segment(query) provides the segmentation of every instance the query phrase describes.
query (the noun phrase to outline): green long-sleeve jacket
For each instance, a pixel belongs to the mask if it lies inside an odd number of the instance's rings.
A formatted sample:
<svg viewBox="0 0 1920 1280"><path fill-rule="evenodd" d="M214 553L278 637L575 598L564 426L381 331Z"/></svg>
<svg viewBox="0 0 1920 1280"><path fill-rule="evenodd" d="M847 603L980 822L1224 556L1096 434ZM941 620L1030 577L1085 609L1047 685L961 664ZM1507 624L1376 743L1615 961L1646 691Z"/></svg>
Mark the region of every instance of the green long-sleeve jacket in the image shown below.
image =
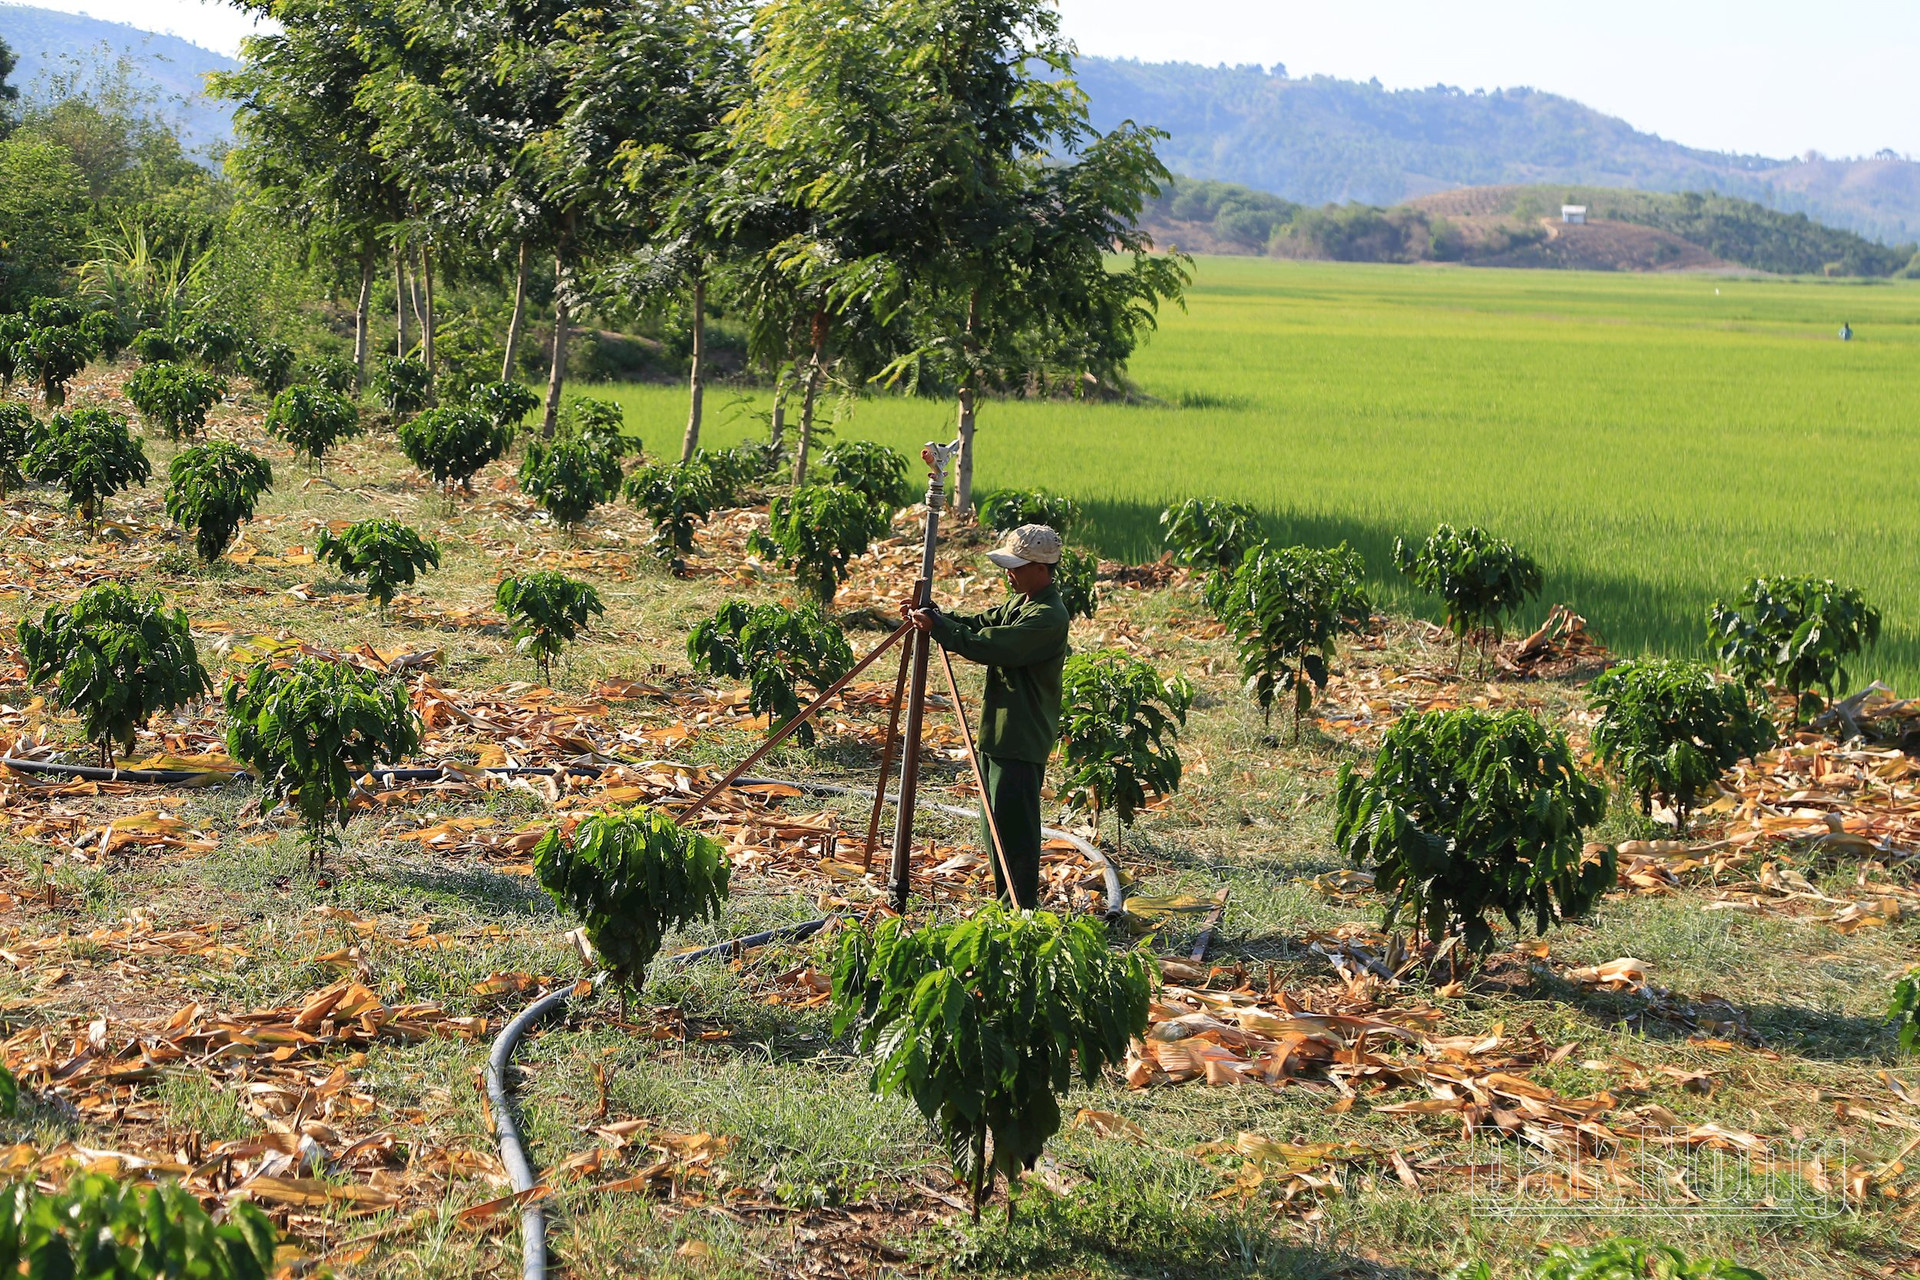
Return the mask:
<svg viewBox="0 0 1920 1280"><path fill-rule="evenodd" d="M1069 652L1069 617L1057 589L1051 585L1031 599L1017 594L978 615L935 614L931 635L951 653L987 666L985 695L981 715L978 748L983 755L1046 765L1058 736L1062 694L1062 669Z"/></svg>

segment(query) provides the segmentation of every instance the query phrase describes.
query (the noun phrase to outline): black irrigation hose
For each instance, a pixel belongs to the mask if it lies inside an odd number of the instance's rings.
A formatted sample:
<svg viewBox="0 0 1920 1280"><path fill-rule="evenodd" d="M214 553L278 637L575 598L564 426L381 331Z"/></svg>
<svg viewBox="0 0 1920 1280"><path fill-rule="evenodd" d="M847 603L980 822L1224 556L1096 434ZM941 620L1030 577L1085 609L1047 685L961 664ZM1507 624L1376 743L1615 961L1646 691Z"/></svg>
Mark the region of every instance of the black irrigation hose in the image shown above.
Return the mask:
<svg viewBox="0 0 1920 1280"><path fill-rule="evenodd" d="M526 1030L566 1003L575 988L568 985L541 997L507 1024L492 1045L485 1082L501 1152L515 1193L529 1192L539 1184L513 1114L513 1096L507 1080L513 1053ZM673 968L718 955L737 956L750 949L778 940L799 940L818 932L835 917L825 917L675 954L660 962ZM546 1280L547 1266L545 1210L535 1201L522 1207L523 1280ZM1044 835L1067 840L1102 867L1107 883L1108 920L1117 919L1125 913L1124 889L1115 863L1092 844L1067 831L1042 826ZM824 783L760 777L742 777L734 786L789 786L811 793L874 796L873 789ZM930 807L959 817L978 818L979 810L935 802Z"/></svg>
<svg viewBox="0 0 1920 1280"><path fill-rule="evenodd" d="M502 1156L515 1194L530 1192L539 1183L513 1112L513 1096L507 1081L513 1052L525 1032L566 1003L576 989L570 984L549 993L528 1006L505 1026L492 1045L485 1077L486 1091ZM777 941L804 939L818 932L835 917L825 917L773 929L666 957L658 965L675 969L714 956L736 956L748 950ZM523 1280L545 1280L547 1260L545 1212L538 1201L522 1206Z"/></svg>
<svg viewBox="0 0 1920 1280"><path fill-rule="evenodd" d="M248 772L217 769L193 770L152 770L109 768L47 761L24 760L0 756L0 766L28 773L39 773L102 781L118 781L157 785L181 785L209 778L236 780L251 776ZM592 765L471 767L444 765L424 767L377 767L364 771L367 775L404 781L437 781L478 772L508 776L558 776L563 774L594 778L601 776L604 768Z"/></svg>

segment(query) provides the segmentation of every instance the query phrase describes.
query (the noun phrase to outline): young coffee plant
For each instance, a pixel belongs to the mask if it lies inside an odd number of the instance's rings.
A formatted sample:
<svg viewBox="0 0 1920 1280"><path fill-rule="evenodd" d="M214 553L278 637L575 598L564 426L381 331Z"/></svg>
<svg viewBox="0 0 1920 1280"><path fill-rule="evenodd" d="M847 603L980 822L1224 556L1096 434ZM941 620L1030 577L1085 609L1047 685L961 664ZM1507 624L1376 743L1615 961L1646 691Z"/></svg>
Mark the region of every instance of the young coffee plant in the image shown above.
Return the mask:
<svg viewBox="0 0 1920 1280"><path fill-rule="evenodd" d="M144 364L153 364L178 361L190 354L172 335L160 329L150 328L142 330L135 335L130 345L137 359Z"/></svg>
<svg viewBox="0 0 1920 1280"><path fill-rule="evenodd" d="M374 600L383 616L400 587L411 585L420 573L440 566L440 553L437 544L423 540L413 528L389 519L368 519L350 525L337 537L324 530L316 541L314 555L319 562L332 564L345 578L365 578L365 595Z"/></svg>
<svg viewBox="0 0 1920 1280"><path fill-rule="evenodd" d="M323 466L324 456L340 441L360 433L362 429L357 406L344 394L309 382L286 388L277 395L264 418L263 425L268 432L291 446L317 470Z"/></svg>
<svg viewBox="0 0 1920 1280"><path fill-rule="evenodd" d="M283 1273L276 1259L278 1234L271 1220L255 1205L241 1199L228 1207L216 1222L196 1196L175 1182L163 1181L147 1186L121 1183L100 1173L80 1173L58 1191L42 1192L31 1178L0 1186L0 1274L49 1280L153 1280L157 1277L192 1277L196 1280L261 1280Z"/></svg>
<svg viewBox="0 0 1920 1280"><path fill-rule="evenodd" d="M1064 538L1078 520L1080 512L1078 504L1073 499L1036 490L1001 490L986 496L979 505L979 522L994 531L1005 532L1029 524L1042 524L1052 528Z"/></svg>
<svg viewBox="0 0 1920 1280"><path fill-rule="evenodd" d="M297 376L300 381L311 384L338 395L347 396L353 394L357 371L354 361L337 355L323 354L310 357L300 363Z"/></svg>
<svg viewBox="0 0 1920 1280"><path fill-rule="evenodd" d="M19 365L20 356L19 345L27 335L30 326L25 316L15 313L0 315L0 395L10 390L15 379L21 372Z"/></svg>
<svg viewBox="0 0 1920 1280"><path fill-rule="evenodd" d="M496 427L510 431L517 431L530 413L541 404L539 397L527 387L517 382L502 381L478 383L471 387L468 393L468 404L485 415Z"/></svg>
<svg viewBox="0 0 1920 1280"><path fill-rule="evenodd" d="M150 427L158 427L172 441L197 435L204 426L209 412L227 392L226 382L214 374L181 363L157 363L142 366L124 382L124 391Z"/></svg>
<svg viewBox="0 0 1920 1280"><path fill-rule="evenodd" d="M79 328L89 347L96 357L110 362L116 360L129 344L132 335L125 324L113 310L101 309L87 313L79 323Z"/></svg>
<svg viewBox="0 0 1920 1280"><path fill-rule="evenodd" d="M26 481L22 466L29 455L40 426L26 405L15 402L0 401L0 500L5 500L11 492Z"/></svg>
<svg viewBox="0 0 1920 1280"><path fill-rule="evenodd" d="M1163 545L1175 563L1199 569L1229 571L1238 565L1247 552L1263 541L1258 514L1248 505L1213 499L1189 499L1163 510L1159 518Z"/></svg>
<svg viewBox="0 0 1920 1280"><path fill-rule="evenodd" d="M678 574L685 572L685 557L692 552L694 530L716 507L720 494L714 473L701 456L684 463L661 463L641 468L626 479L625 496L628 502L648 515L655 527L649 545L654 555Z"/></svg>
<svg viewBox="0 0 1920 1280"><path fill-rule="evenodd" d="M823 453L820 460L830 482L855 490L889 513L914 501L916 493L909 479L909 461L903 454L887 446L872 441L846 441L832 446Z"/></svg>
<svg viewBox="0 0 1920 1280"><path fill-rule="evenodd" d="M298 358L293 348L285 343L263 340L246 345L236 358L239 371L253 383L256 390L267 395L276 395L291 385Z"/></svg>
<svg viewBox="0 0 1920 1280"><path fill-rule="evenodd" d="M210 369L220 373L231 372L246 345L246 338L236 327L223 321L207 318L202 318L191 322L181 329L178 340L181 347L196 357Z"/></svg>
<svg viewBox="0 0 1920 1280"><path fill-rule="evenodd" d="M550 681L550 661L588 625L590 618L604 614L604 607L594 586L553 571L535 571L503 579L496 592L497 605L513 624L517 652L532 656L538 667L543 681Z"/></svg>
<svg viewBox="0 0 1920 1280"><path fill-rule="evenodd" d="M444 407L425 411L401 424L395 436L405 456L445 488L455 484L470 491L472 475L504 454L513 440L512 428L499 427L478 410L468 407Z"/></svg>
<svg viewBox="0 0 1920 1280"><path fill-rule="evenodd" d="M393 764L419 749L421 728L404 684L340 662L308 654L286 665L263 659L225 690L229 753L258 773L264 797L277 805L291 802L306 831L310 863L318 862L346 825L356 777L377 766Z"/></svg>
<svg viewBox="0 0 1920 1280"><path fill-rule="evenodd" d="M1099 606L1098 581L1099 560L1095 554L1063 550L1061 559L1054 572L1054 581L1070 619L1093 617Z"/></svg>
<svg viewBox="0 0 1920 1280"><path fill-rule="evenodd" d="M751 552L773 556L792 572L799 586L823 605L831 604L841 582L846 578L848 562L888 531L887 513L856 491L839 485L806 485L773 501L768 530L755 532L747 544Z"/></svg>
<svg viewBox="0 0 1920 1280"><path fill-rule="evenodd" d="M780 725L802 709L796 690L803 679L817 690L826 688L852 668L855 659L843 632L812 605L791 609L776 605L754 605L732 599L692 629L686 650L695 669L717 677L749 681L749 709ZM811 721L796 732L802 746L811 746L815 738Z"/></svg>
<svg viewBox="0 0 1920 1280"><path fill-rule="evenodd" d="M1640 659L1622 662L1597 677L1589 688L1589 707L1600 716L1590 738L1595 756L1620 773L1627 789L1638 797L1642 811L1650 814L1656 799L1674 811L1680 833L1686 834L1690 812L1731 766L1773 744L1777 732L1766 713L1753 707L1747 691L1737 683L1719 681L1707 664L1677 659Z"/></svg>
<svg viewBox="0 0 1920 1280"><path fill-rule="evenodd" d="M1246 553L1232 569L1217 571L1206 582L1206 599L1219 621L1233 633L1243 680L1269 724L1276 696L1290 695L1294 742L1298 743L1314 691L1325 689L1338 636L1365 633L1372 610L1362 584L1364 567L1358 554L1342 544L1332 549L1275 548L1262 543Z"/></svg>
<svg viewBox="0 0 1920 1280"><path fill-rule="evenodd" d="M1760 690L1770 683L1793 696L1798 715L1808 716L1821 709L1822 701L1812 690L1820 687L1830 700L1845 692L1850 680L1845 662L1879 640L1882 617L1855 588L1843 587L1828 579L1777 576L1752 580L1735 606L1717 602L1709 612L1709 641L1716 646L1717 656L1751 689Z"/></svg>
<svg viewBox="0 0 1920 1280"><path fill-rule="evenodd" d="M1901 1051L1908 1053L1920 1052L1920 964L1908 970L1895 984L1887 1016Z"/></svg>
<svg viewBox="0 0 1920 1280"><path fill-rule="evenodd" d="M169 466L169 484L164 501L168 517L181 527L194 529L196 552L208 563L218 560L234 540L240 524L252 518L258 498L272 487L272 472L267 460L237 445L224 442L211 442L190 446L176 455Z"/></svg>
<svg viewBox="0 0 1920 1280"><path fill-rule="evenodd" d="M18 374L33 381L49 409L65 405L68 385L86 366L93 354L91 345L78 323L68 324L28 324L25 334L12 345Z"/></svg>
<svg viewBox="0 0 1920 1280"><path fill-rule="evenodd" d="M1503 1270L1498 1277L1484 1261L1454 1269L1448 1280L1765 1280L1761 1273L1722 1257L1690 1257L1674 1247L1626 1237L1619 1237L1588 1245L1551 1244L1545 1259L1523 1273Z"/></svg>
<svg viewBox="0 0 1920 1280"><path fill-rule="evenodd" d="M376 365L371 381L372 390L379 403L399 419L419 412L430 403L432 391L431 377L424 363L416 360L389 356L381 359Z"/></svg>
<svg viewBox="0 0 1920 1280"><path fill-rule="evenodd" d="M125 489L148 482L152 473L142 443L130 432L126 416L97 407L53 414L37 434L23 466L30 479L59 485L90 534L96 527L102 502Z"/></svg>
<svg viewBox="0 0 1920 1280"><path fill-rule="evenodd" d="M565 433L586 440L594 441L617 456L638 455L642 449L641 438L626 434L623 408L615 402L582 397L566 405L562 418Z"/></svg>
<svg viewBox="0 0 1920 1280"><path fill-rule="evenodd" d="M836 1035L856 1027L860 1048L876 1057L869 1085L877 1093L909 1096L942 1136L956 1177L970 1185L976 1220L999 1174L1012 1181L1035 1164L1062 1121L1060 1102L1076 1075L1091 1085L1146 1029L1151 991L1157 986L1140 952L1115 952L1101 926L1085 916L1065 921L1048 912L1012 912L991 902L968 919L913 928L900 918L883 919L874 929L850 928L843 934L832 970Z"/></svg>
<svg viewBox="0 0 1920 1280"><path fill-rule="evenodd" d="M570 834L551 828L534 847L532 858L539 881L557 903L581 921L585 935L614 981L625 990L638 992L669 928L719 917L729 892L730 863L723 845L708 837L680 827L663 812L642 805L626 811L596 814L581 821Z"/></svg>
<svg viewBox="0 0 1920 1280"><path fill-rule="evenodd" d="M1479 635L1481 642L1480 673L1484 675L1488 648L1499 643L1506 618L1543 589L1540 566L1508 543L1473 525L1458 531L1443 522L1417 549L1396 537L1394 552L1396 566L1419 588L1441 598L1447 610L1447 625L1459 642L1454 666L1459 667L1469 638Z"/></svg>
<svg viewBox="0 0 1920 1280"><path fill-rule="evenodd" d="M49 606L38 623L24 618L16 630L29 685L54 680L60 705L81 715L84 735L99 747L102 762L111 765L115 743L124 752L131 750L138 730L155 714L176 709L211 691L208 675L200 661L184 609L171 608L161 593L139 593L116 583L104 582L86 588L70 606Z"/></svg>
<svg viewBox="0 0 1920 1280"><path fill-rule="evenodd" d="M1462 708L1408 714L1386 731L1369 777L1343 763L1337 784L1335 842L1357 864L1371 864L1377 889L1392 896L1384 928L1404 918L1435 941L1457 933L1471 950L1486 951L1495 939L1487 917L1497 912L1517 929L1523 916L1532 916L1536 931L1586 914L1615 882L1616 860L1611 848L1588 860L1583 854L1582 832L1604 816L1606 791L1579 772L1565 737L1519 709L1497 714Z"/></svg>
<svg viewBox="0 0 1920 1280"><path fill-rule="evenodd" d="M1181 675L1164 678L1151 665L1114 648L1069 656L1063 674L1061 733L1065 776L1061 797L1068 805L1091 810L1096 831L1103 812L1117 815L1116 835L1148 801L1148 793L1166 797L1179 788L1183 765L1177 749L1178 736L1194 697L1192 685Z"/></svg>
<svg viewBox="0 0 1920 1280"><path fill-rule="evenodd" d="M619 495L623 474L620 456L595 439L567 435L550 441L535 440L528 444L517 476L523 493L541 504L558 524L571 528L586 518L598 505ZM423 415L416 423L432 415Z"/></svg>

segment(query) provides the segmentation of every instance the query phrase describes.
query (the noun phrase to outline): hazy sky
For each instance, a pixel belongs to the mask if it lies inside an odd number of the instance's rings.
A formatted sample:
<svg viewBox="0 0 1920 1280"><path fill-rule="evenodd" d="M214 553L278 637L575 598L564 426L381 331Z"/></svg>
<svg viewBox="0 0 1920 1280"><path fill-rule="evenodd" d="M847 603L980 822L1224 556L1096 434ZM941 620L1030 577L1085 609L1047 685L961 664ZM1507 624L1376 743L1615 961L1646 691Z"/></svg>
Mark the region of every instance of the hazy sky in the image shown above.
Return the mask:
<svg viewBox="0 0 1920 1280"><path fill-rule="evenodd" d="M1671 139L1695 146L1785 156L1816 148L1830 155L1863 155L1885 147L1920 156L1920 4L1913 0L1849 0L1831 6L1809 0L1432 0L1060 0L1067 31L1084 53L1152 60L1284 64L1293 76L1322 73L1410 88L1445 83L1468 89L1527 85L1573 97ZM202 0L32 0L45 6L170 32L222 51L233 52L249 24L235 9Z"/></svg>

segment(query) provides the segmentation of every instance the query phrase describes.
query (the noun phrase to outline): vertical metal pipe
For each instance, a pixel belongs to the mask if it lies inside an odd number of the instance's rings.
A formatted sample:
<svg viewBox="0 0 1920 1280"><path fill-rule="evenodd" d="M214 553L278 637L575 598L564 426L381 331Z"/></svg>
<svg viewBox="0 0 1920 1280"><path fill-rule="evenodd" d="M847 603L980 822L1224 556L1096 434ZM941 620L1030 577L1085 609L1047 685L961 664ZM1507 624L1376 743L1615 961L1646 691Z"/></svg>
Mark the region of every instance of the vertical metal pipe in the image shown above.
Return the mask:
<svg viewBox="0 0 1920 1280"><path fill-rule="evenodd" d="M914 817L916 805L931 639L928 633L916 629L909 634L912 663L896 805L896 817L889 884L894 911L905 913L910 885ZM931 608L939 519L944 504L946 471L959 446L929 443L921 455L930 468L926 497L927 516L920 578L915 587L915 606L920 609Z"/></svg>

